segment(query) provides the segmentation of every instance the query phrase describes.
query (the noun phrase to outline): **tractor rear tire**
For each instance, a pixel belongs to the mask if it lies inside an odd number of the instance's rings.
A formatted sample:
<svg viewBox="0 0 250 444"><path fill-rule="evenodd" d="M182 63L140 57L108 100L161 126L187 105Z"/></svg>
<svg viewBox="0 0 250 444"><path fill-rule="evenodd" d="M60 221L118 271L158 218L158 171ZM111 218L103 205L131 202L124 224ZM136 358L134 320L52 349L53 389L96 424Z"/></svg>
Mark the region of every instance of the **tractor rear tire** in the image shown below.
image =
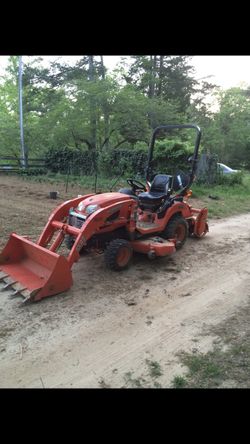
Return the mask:
<svg viewBox="0 0 250 444"><path fill-rule="evenodd" d="M189 229L187 221L182 217L178 215L172 218L168 223L164 230L161 234L162 237L166 239L176 239L176 249L178 249L182 248L187 238Z"/></svg>
<svg viewBox="0 0 250 444"><path fill-rule="evenodd" d="M104 254L105 262L108 268L116 271L120 271L124 269L129 266L132 258L133 250L130 244L127 240L121 239L115 239L110 242L105 250Z"/></svg>

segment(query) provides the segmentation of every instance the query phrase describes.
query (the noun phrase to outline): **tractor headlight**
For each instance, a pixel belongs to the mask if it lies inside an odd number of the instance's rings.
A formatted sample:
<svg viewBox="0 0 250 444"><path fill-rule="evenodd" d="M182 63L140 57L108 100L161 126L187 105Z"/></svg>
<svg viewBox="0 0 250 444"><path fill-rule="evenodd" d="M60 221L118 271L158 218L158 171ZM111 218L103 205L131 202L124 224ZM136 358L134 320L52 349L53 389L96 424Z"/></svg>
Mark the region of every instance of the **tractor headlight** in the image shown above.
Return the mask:
<svg viewBox="0 0 250 444"><path fill-rule="evenodd" d="M96 204L94 205L89 205L85 208L85 212L88 216L89 215L93 213L100 208L100 206Z"/></svg>
<svg viewBox="0 0 250 444"><path fill-rule="evenodd" d="M81 202L80 202L77 208L79 211L83 211L85 207L85 203L83 201Z"/></svg>

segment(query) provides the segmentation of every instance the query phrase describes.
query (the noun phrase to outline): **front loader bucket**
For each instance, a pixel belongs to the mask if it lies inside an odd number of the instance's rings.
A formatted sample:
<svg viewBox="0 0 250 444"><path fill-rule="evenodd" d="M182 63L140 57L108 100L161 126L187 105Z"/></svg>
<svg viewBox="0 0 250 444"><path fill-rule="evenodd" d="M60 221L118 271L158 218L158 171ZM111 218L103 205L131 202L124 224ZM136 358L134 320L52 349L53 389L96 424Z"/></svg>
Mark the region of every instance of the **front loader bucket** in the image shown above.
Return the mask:
<svg viewBox="0 0 250 444"><path fill-rule="evenodd" d="M14 295L22 295L26 300L37 301L45 297L51 296L65 291L69 289L73 283L70 266L66 258L36 244L29 240L14 233L12 233L4 249L0 255L0 281L6 284L4 288L12 287L15 291Z"/></svg>

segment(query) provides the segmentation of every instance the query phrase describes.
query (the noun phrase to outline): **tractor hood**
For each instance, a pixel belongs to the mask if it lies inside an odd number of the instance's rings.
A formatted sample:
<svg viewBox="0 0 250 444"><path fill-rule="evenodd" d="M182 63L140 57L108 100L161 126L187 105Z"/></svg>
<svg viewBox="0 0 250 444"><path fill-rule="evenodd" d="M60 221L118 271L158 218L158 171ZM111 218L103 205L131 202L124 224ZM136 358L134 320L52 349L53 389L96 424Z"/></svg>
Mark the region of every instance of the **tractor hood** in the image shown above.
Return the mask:
<svg viewBox="0 0 250 444"><path fill-rule="evenodd" d="M91 214L101 208L104 208L112 204L118 203L123 201L125 200L129 200L130 198L129 196L121 193L115 192L108 192L110 193L93 194L93 195L86 198L85 199L83 195L83 199L73 211L84 215L87 216Z"/></svg>

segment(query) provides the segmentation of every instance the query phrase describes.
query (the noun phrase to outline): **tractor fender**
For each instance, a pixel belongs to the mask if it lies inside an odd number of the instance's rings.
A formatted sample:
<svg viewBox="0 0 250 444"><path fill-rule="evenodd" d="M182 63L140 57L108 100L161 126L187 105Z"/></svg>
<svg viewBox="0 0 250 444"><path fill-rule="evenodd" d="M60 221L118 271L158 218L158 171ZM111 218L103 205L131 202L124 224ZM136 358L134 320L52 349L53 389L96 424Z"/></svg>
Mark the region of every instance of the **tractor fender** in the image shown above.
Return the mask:
<svg viewBox="0 0 250 444"><path fill-rule="evenodd" d="M190 208L186 203L182 202L175 202L166 212L164 219L165 224L167 224L173 217L177 216L177 215L182 217L185 219L189 217L191 217L191 213Z"/></svg>

